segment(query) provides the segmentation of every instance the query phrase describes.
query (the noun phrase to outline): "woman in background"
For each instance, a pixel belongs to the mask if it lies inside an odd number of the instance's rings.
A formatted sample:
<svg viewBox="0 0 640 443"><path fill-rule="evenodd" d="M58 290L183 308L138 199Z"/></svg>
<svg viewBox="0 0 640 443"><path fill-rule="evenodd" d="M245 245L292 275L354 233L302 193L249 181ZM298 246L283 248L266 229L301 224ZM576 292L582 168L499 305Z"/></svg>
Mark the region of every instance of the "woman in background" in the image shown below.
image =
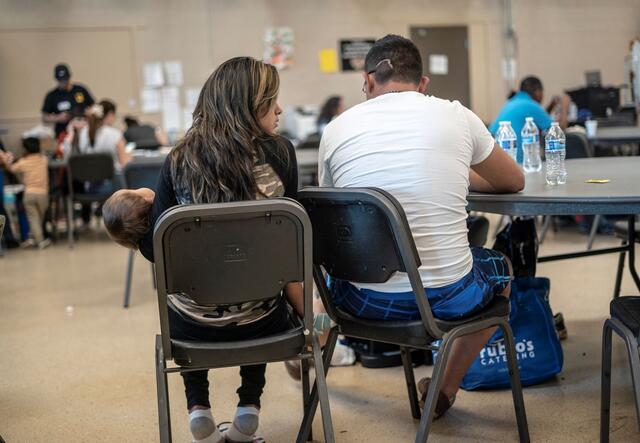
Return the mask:
<svg viewBox="0 0 640 443"><path fill-rule="evenodd" d="M341 114L344 110L344 106L342 97L337 95L329 97L325 102L322 107L318 117L317 122L318 133L321 135L323 131L327 124L337 116Z"/></svg>

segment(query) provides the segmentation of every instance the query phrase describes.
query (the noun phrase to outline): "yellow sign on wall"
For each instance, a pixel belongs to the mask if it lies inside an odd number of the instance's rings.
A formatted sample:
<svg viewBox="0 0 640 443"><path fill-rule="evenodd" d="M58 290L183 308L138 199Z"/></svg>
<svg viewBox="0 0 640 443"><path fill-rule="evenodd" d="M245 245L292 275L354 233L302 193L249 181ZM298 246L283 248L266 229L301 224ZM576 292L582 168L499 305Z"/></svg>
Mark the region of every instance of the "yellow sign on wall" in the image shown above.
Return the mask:
<svg viewBox="0 0 640 443"><path fill-rule="evenodd" d="M338 64L337 53L335 49L323 49L318 52L318 57L320 69L321 73L334 73L338 71Z"/></svg>

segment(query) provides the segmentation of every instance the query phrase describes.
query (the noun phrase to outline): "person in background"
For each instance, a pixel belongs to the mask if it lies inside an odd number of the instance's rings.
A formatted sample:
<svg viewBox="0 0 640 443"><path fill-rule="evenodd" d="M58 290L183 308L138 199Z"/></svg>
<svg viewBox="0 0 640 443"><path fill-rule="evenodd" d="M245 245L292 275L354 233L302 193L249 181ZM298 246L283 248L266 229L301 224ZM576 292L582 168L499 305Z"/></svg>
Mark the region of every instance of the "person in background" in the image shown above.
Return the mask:
<svg viewBox="0 0 640 443"><path fill-rule="evenodd" d="M326 125L336 117L341 114L344 110L343 97L336 95L329 97L325 102L322 107L318 117L317 122L318 133L321 135Z"/></svg>
<svg viewBox="0 0 640 443"><path fill-rule="evenodd" d="M20 175L21 180L25 187L24 204L30 228L31 238L22 243L22 247L32 247L36 246L42 250L51 244L51 239L45 239L43 233L43 222L49 201L48 194L49 190L48 163L46 156L41 153L39 139L31 137L23 140L23 147L25 151L25 155L17 161L13 163L13 156L8 153L0 152L0 163L4 164L10 172Z"/></svg>
<svg viewBox="0 0 640 443"><path fill-rule="evenodd" d="M131 142L135 143L137 149L156 149L162 146L168 146L168 140L166 134L158 127L155 128L149 124L140 124L136 117L130 116L125 116L124 119L126 129L124 133L124 137L127 143Z"/></svg>
<svg viewBox="0 0 640 443"><path fill-rule="evenodd" d="M511 270L509 260L497 251L470 246L467 236L467 197L469 190L492 193L519 192L524 186L524 175L521 169L495 142L480 118L459 103L425 95L429 79L424 76L421 54L413 42L398 35L388 35L374 43L365 58L363 91L368 100L351 108L328 124L322 136L319 153L320 186L346 188L375 187L385 190L396 198L404 210L420 259L420 276L434 316L440 319L459 319L483 309L497 297L510 295ZM358 284L331 278L330 289L335 303L342 309L358 317L390 321L421 319L407 274L398 272L381 284ZM438 396L435 414L439 418L452 406L464 375L496 328L489 328L459 338L454 342ZM425 377L418 385L423 404L431 380Z"/></svg>
<svg viewBox="0 0 640 443"><path fill-rule="evenodd" d="M76 150L82 153L88 153L105 152L112 155L117 178L115 179L121 181L122 167L132 159L132 156L125 151L125 141L122 132L118 129L112 126L116 118L116 105L111 101L105 99L94 105L89 109L88 123L75 126L73 121L69 126L67 132L67 137L64 144L65 154L68 155Z"/></svg>
<svg viewBox="0 0 640 443"><path fill-rule="evenodd" d="M71 72L67 64L57 64L54 69L54 77L58 84L57 87L48 92L41 109L43 123L55 123L55 131L56 139L63 132L72 118L72 112L83 112L89 107L93 105L95 101L88 89L82 85L71 83Z"/></svg>
<svg viewBox="0 0 640 443"><path fill-rule="evenodd" d="M554 120L549 113L552 109L559 105L560 109L558 117L558 121L563 129L567 126L567 120L570 103L570 98L565 93L562 98L554 97L546 110L542 106L544 92L542 82L536 76L527 76L521 82L520 87L520 91L511 96L499 112L496 118L489 127L489 131L494 135L498 129L500 121L510 121L518 139L517 158L518 162L522 164L523 158L523 153L521 143L521 131L525 123L526 117L533 117L534 122L540 131L544 131L548 130Z"/></svg>

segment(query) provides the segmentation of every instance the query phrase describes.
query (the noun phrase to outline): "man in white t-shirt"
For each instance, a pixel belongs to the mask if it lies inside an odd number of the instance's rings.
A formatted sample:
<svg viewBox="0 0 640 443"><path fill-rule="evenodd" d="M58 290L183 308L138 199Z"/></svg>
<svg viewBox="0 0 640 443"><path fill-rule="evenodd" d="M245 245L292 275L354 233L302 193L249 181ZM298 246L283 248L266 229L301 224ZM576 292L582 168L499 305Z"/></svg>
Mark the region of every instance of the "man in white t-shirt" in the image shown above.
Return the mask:
<svg viewBox="0 0 640 443"><path fill-rule="evenodd" d="M496 296L509 296L511 275L510 264L502 254L488 249L470 248L467 238L467 196L469 189L485 192L517 192L524 187L524 174L505 152L495 145L493 138L479 118L459 103L424 95L429 79L422 75L422 63L419 51L411 41L399 36L388 35L376 42L366 56L363 89L367 100L343 113L326 126L320 145L319 164L320 185L331 187L376 187L390 192L403 206L422 263L420 271L426 293L435 316L444 319L460 318L482 309ZM353 284L346 281L332 280L331 287L335 302L343 309L357 316L378 319L416 319L420 317L406 273L396 273L384 284ZM496 329L492 328L455 340L436 408L436 417L442 416L452 404L462 379L476 356ZM418 385L425 396L430 379L423 379Z"/></svg>

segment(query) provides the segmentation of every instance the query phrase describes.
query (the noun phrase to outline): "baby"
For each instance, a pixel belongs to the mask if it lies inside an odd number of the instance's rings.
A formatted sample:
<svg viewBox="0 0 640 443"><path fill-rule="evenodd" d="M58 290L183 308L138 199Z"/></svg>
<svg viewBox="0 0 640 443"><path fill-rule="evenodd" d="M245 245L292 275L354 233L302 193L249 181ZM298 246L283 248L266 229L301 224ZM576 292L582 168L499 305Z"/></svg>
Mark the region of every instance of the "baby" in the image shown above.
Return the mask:
<svg viewBox="0 0 640 443"><path fill-rule="evenodd" d="M102 212L104 223L110 237L119 244L127 248L135 250L139 249L139 243L146 233L151 229L149 217L155 194L153 190L146 188L140 188L135 190L127 189L118 190L103 205Z"/></svg>

